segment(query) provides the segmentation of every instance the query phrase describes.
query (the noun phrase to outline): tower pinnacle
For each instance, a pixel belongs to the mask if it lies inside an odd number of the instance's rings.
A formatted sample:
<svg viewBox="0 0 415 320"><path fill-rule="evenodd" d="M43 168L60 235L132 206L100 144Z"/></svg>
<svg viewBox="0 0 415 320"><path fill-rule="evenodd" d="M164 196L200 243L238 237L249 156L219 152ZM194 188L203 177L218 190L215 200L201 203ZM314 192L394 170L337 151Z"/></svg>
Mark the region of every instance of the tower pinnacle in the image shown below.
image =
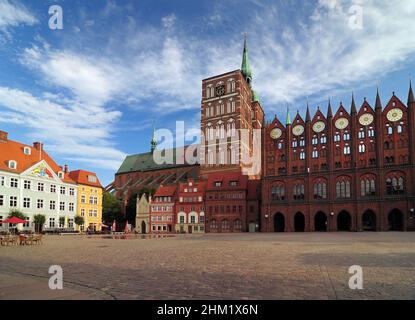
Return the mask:
<svg viewBox="0 0 415 320"><path fill-rule="evenodd" d="M153 133L151 143L151 152L153 153L157 146L157 143L155 135L155 128L153 125Z"/></svg>
<svg viewBox="0 0 415 320"><path fill-rule="evenodd" d="M252 80L252 72L249 61L249 58L247 46L247 35L245 32L244 36L244 40L243 59L241 69L243 75L248 83L249 84L251 84Z"/></svg>

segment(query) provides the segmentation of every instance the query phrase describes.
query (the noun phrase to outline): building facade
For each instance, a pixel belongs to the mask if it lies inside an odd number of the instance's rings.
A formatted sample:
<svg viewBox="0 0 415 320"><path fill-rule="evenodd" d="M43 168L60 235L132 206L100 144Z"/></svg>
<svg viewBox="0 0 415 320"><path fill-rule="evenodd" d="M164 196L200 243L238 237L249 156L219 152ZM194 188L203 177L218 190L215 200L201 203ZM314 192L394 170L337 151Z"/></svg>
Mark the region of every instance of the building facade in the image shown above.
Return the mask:
<svg viewBox="0 0 415 320"><path fill-rule="evenodd" d="M205 200L204 202L205 189L204 182L194 180L194 179L190 179L186 182L178 184L178 194L176 206L175 229L175 233L205 233Z"/></svg>
<svg viewBox="0 0 415 320"><path fill-rule="evenodd" d="M89 230L92 231L102 231L102 211L103 189L99 180L95 173L82 170L69 172L69 177L77 184L78 192L77 215L84 218L84 225L76 226L79 231Z"/></svg>
<svg viewBox="0 0 415 320"><path fill-rule="evenodd" d="M292 118L288 110L285 122L276 117L271 121L265 122L260 100L253 88L253 77L245 39L242 65L240 69L202 80L200 165L171 166L145 165L149 160L141 161L142 157L151 159L151 153L127 157L109 188L115 190L118 197L125 203L129 193L144 187L155 187L168 181L176 185L177 192L181 191L179 182L186 184L190 178L205 182L205 232L234 232L259 231L268 232L341 231L398 231L415 230L415 102L411 84L406 105L394 93L384 107L378 91L373 107L366 98L358 108L352 95L350 106L346 107L342 103L333 111L330 101L325 112L317 108L312 116L308 105L304 119L299 112ZM244 160L244 155L252 156L258 153L262 156L252 164ZM260 130L261 144L259 151L255 149L255 133ZM242 140L243 132L247 133L248 140ZM259 170L246 170L257 166ZM157 147L153 140L152 150Z"/></svg>
<svg viewBox="0 0 415 320"><path fill-rule="evenodd" d="M37 214L43 214L46 218L46 222L42 229L66 228L70 229L74 228L74 218L76 213L78 194L76 183L71 179L67 170L59 167L43 149L43 144L36 142L31 146L19 143L8 139L8 134L0 130L0 221L6 219L11 210L18 210L24 213L29 221L29 223L22 225L24 230L34 230L33 216ZM0 224L0 230L4 231L9 227L4 224Z"/></svg>
<svg viewBox="0 0 415 320"><path fill-rule="evenodd" d="M176 201L177 189L176 185L172 185L166 186L161 185L153 196L150 201L150 232L154 234L160 234L173 233L175 222L175 205Z"/></svg>
<svg viewBox="0 0 415 320"><path fill-rule="evenodd" d="M262 231L399 231L415 229L414 148L414 112L415 104L411 85L406 106L394 93L383 109L378 91L374 109L365 98L361 106L357 108L353 96L349 112L341 103L334 115L329 102L327 116L318 109L312 118L308 107L305 120L298 113L292 122L288 112L285 126L276 118L266 125L264 132L264 173L262 181L262 198L261 219Z"/></svg>
<svg viewBox="0 0 415 320"><path fill-rule="evenodd" d="M136 213L136 217L135 228L136 232L142 234L146 234L150 233L150 209L149 202L147 199L146 194L144 194L140 197L137 197Z"/></svg>

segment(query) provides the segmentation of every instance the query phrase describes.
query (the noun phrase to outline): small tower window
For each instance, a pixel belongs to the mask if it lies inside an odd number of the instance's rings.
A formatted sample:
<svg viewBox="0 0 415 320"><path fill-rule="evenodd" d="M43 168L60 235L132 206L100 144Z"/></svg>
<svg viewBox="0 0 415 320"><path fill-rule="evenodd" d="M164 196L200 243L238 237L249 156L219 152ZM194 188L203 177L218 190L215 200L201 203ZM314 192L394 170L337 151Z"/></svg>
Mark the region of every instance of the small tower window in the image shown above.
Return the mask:
<svg viewBox="0 0 415 320"><path fill-rule="evenodd" d="M64 174L61 170L59 173L58 171L58 175L59 179L63 179L64 178Z"/></svg>

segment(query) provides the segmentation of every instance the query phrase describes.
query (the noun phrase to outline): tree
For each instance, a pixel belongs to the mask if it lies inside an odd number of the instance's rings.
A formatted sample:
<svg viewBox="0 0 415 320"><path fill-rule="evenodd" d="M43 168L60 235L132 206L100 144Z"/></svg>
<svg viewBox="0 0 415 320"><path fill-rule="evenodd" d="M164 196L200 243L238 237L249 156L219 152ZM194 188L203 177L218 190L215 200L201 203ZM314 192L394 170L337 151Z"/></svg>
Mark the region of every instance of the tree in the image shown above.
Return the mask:
<svg viewBox="0 0 415 320"><path fill-rule="evenodd" d="M8 218L16 217L17 218L24 220L28 219L27 218L24 213L19 210L13 209L14 210L10 210L9 213Z"/></svg>
<svg viewBox="0 0 415 320"><path fill-rule="evenodd" d="M106 224L111 225L115 219L116 220L118 221L122 220L121 207L121 205L119 201L113 194L106 192L103 195L103 222Z"/></svg>
<svg viewBox="0 0 415 320"><path fill-rule="evenodd" d="M36 231L37 229L40 234L43 226L46 221L46 219L45 215L39 214L35 215L34 214L33 221L35 225Z"/></svg>
<svg viewBox="0 0 415 320"><path fill-rule="evenodd" d="M84 218L80 216L76 216L74 220L75 224L79 226L84 225Z"/></svg>

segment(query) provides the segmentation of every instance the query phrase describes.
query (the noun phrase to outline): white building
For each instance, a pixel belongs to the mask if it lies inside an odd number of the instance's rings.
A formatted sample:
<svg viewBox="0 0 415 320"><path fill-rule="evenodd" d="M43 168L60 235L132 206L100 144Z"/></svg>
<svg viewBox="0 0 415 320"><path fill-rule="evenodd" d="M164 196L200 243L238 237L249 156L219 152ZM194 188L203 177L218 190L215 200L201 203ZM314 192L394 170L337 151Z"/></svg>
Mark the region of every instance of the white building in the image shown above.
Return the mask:
<svg viewBox="0 0 415 320"><path fill-rule="evenodd" d="M11 210L16 209L23 212L29 221L29 223L24 225L24 229L34 229L33 216L37 214L45 215L46 221L43 229L66 228L74 228L74 218L77 212L77 185L70 177L66 166L63 168L57 165L43 149L43 145L37 142L30 146L9 140L6 132L0 131L0 220L6 220ZM7 229L7 225L0 223L0 231ZM61 216L65 218L64 224L61 223Z"/></svg>

